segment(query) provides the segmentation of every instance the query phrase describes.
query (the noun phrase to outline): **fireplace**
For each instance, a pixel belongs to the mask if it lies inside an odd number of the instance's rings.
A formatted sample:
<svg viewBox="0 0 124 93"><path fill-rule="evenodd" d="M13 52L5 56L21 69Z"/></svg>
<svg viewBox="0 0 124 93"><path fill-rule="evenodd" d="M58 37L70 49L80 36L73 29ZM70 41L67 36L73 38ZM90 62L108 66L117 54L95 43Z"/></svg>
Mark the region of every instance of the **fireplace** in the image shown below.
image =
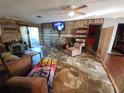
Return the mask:
<svg viewBox="0 0 124 93"><path fill-rule="evenodd" d="M5 43L5 44L7 51L9 51L13 53L15 53L23 51L23 44L19 42L9 42Z"/></svg>
<svg viewBox="0 0 124 93"><path fill-rule="evenodd" d="M13 51L14 53L22 51L21 46L19 45L17 46L13 46Z"/></svg>

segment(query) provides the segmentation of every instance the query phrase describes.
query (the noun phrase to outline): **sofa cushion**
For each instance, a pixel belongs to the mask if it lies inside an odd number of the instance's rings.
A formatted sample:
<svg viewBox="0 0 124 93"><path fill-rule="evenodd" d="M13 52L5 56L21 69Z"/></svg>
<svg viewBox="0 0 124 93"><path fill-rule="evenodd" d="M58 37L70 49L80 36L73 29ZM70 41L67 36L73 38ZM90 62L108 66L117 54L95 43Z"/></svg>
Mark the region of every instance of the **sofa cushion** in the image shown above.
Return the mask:
<svg viewBox="0 0 124 93"><path fill-rule="evenodd" d="M8 56L12 54L9 52L4 52L6 53L2 53L2 57L5 58L3 57Z"/></svg>
<svg viewBox="0 0 124 93"><path fill-rule="evenodd" d="M15 76L16 74L16 76L20 75L18 76L22 75L26 75L32 67L32 65L31 56L23 56L25 57L21 57L20 59L9 62L9 64L7 64L8 67L11 73L11 74Z"/></svg>
<svg viewBox="0 0 124 93"><path fill-rule="evenodd" d="M79 49L80 48L80 44L79 43L75 43L74 46L75 48Z"/></svg>
<svg viewBox="0 0 124 93"><path fill-rule="evenodd" d="M5 62L8 62L19 59L19 57L14 55L9 52L6 52L2 54L2 56Z"/></svg>

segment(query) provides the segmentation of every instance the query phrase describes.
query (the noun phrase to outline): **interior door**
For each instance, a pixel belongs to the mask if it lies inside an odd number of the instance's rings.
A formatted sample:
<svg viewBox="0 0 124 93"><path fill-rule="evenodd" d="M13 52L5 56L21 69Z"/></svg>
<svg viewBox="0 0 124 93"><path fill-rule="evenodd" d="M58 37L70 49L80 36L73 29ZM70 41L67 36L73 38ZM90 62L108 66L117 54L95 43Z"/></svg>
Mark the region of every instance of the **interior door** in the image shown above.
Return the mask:
<svg viewBox="0 0 124 93"><path fill-rule="evenodd" d="M95 51L96 52L98 47L99 39L101 31L101 25L89 25L89 27L87 39L87 49L90 51Z"/></svg>
<svg viewBox="0 0 124 93"><path fill-rule="evenodd" d="M101 31L101 25L96 25L96 33L95 38L96 38L95 42L93 46L93 50L96 52L98 48L99 42Z"/></svg>

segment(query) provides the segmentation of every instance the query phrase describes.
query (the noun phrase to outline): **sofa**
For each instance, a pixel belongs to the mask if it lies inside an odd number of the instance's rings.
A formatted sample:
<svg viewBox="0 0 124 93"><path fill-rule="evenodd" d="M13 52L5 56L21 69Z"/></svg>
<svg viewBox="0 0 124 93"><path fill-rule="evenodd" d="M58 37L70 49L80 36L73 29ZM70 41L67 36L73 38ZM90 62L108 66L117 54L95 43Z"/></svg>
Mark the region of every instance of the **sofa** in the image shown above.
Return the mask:
<svg viewBox="0 0 124 93"><path fill-rule="evenodd" d="M74 47L70 47L66 49L67 54L68 54L73 57L74 56L81 54L82 49L83 45L84 44L76 42L74 45Z"/></svg>
<svg viewBox="0 0 124 93"><path fill-rule="evenodd" d="M32 63L31 56L25 56L21 58L7 63L8 68L12 76L13 77L8 78L5 82L4 80L4 92L7 93L48 93L47 84L47 80L45 78L39 77L27 77L27 75L31 69L32 67Z"/></svg>
<svg viewBox="0 0 124 93"><path fill-rule="evenodd" d="M8 62L6 62L6 64L12 76L21 76L27 73L28 73L28 72L32 67L31 56L25 56L23 57L22 57L18 59ZM4 68L1 66L0 69L1 72ZM0 62L0 64L2 64L2 62Z"/></svg>
<svg viewBox="0 0 124 93"><path fill-rule="evenodd" d="M39 77L22 77L16 76L14 77L13 77L6 81L6 86L5 86L7 90L6 93L48 93L47 84L47 80L45 78Z"/></svg>

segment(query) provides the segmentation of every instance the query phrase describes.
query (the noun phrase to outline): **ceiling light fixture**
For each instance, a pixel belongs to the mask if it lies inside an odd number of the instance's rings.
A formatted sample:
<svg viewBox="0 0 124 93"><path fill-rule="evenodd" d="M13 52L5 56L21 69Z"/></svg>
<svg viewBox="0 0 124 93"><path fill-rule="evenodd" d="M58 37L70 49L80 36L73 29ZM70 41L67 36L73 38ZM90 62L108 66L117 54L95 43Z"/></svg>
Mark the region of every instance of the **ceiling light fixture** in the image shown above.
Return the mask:
<svg viewBox="0 0 124 93"><path fill-rule="evenodd" d="M76 14L75 13L74 11L70 11L68 14L68 16L72 17Z"/></svg>

